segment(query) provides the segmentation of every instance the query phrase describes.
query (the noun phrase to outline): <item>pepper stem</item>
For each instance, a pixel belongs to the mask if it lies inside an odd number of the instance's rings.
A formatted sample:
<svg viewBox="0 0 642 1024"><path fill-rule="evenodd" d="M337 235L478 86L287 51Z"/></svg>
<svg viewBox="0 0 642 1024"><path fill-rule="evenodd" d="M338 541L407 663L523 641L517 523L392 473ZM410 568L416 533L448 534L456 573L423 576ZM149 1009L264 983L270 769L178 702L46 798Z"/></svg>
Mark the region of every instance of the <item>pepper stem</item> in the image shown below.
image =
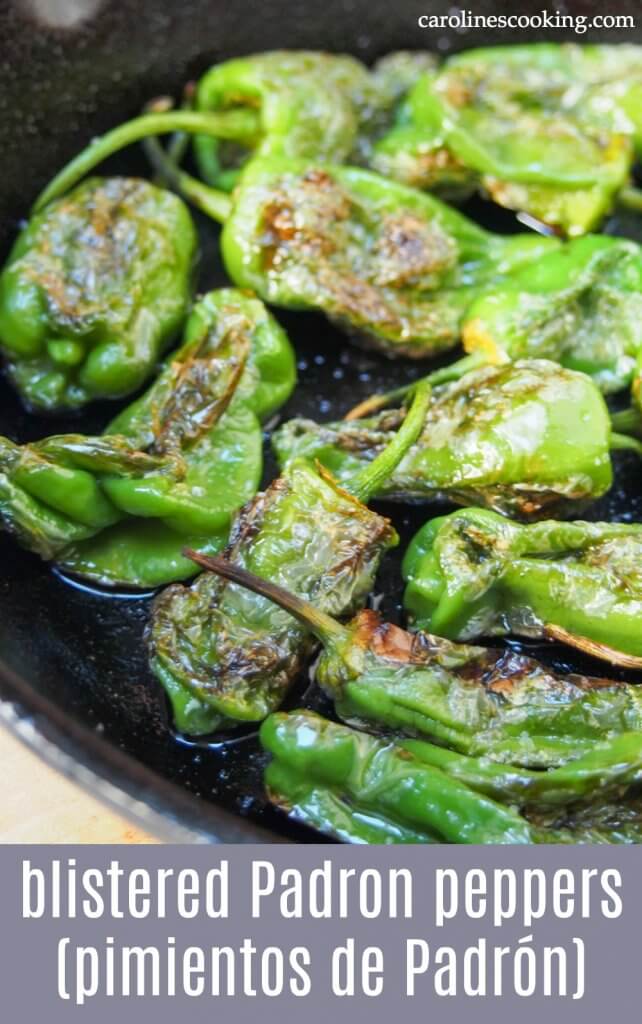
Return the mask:
<svg viewBox="0 0 642 1024"><path fill-rule="evenodd" d="M204 184L180 168L163 148L158 139L149 137L144 143L145 152L150 162L161 179L209 217L219 223L224 223L230 216L233 206L233 202L229 194Z"/></svg>
<svg viewBox="0 0 642 1024"><path fill-rule="evenodd" d="M642 212L642 190L632 186L626 186L620 190L617 196L618 204L623 207L638 212Z"/></svg>
<svg viewBox="0 0 642 1024"><path fill-rule="evenodd" d="M154 112L146 113L123 124L95 139L57 174L41 193L34 204L32 212L37 212L49 203L67 192L105 159L129 145L151 136L177 132L185 132L251 143L258 133L258 120L255 112L250 110L234 110L218 113L183 110L160 110L158 101Z"/></svg>
<svg viewBox="0 0 642 1024"><path fill-rule="evenodd" d="M636 439L627 435L622 434L615 432L611 432L610 441L610 446L611 450L627 450L635 452L642 458L642 441Z"/></svg>
<svg viewBox="0 0 642 1024"><path fill-rule="evenodd" d="M642 416L638 410L634 407L627 408L610 414L612 427L619 433L627 434L638 435L642 432Z"/></svg>
<svg viewBox="0 0 642 1024"><path fill-rule="evenodd" d="M366 504L393 472L410 448L417 440L423 428L431 396L431 384L427 378L415 384L412 404L402 424L389 444L375 459L345 484L345 489L356 498Z"/></svg>
<svg viewBox="0 0 642 1024"><path fill-rule="evenodd" d="M363 418L391 405L395 404L411 395L421 382L426 382L432 386L435 386L459 379L466 373L487 364L487 360L479 353L474 353L463 357L454 363L436 370L424 377L386 393L372 396L350 410L344 418L345 422Z"/></svg>
<svg viewBox="0 0 642 1024"><path fill-rule="evenodd" d="M289 613L313 633L322 643L326 644L332 641L345 641L348 636L348 630L336 620L324 612L314 607L311 603L288 591L270 581L257 576L219 556L208 556L186 547L182 554L209 572L214 572L220 576L270 600Z"/></svg>

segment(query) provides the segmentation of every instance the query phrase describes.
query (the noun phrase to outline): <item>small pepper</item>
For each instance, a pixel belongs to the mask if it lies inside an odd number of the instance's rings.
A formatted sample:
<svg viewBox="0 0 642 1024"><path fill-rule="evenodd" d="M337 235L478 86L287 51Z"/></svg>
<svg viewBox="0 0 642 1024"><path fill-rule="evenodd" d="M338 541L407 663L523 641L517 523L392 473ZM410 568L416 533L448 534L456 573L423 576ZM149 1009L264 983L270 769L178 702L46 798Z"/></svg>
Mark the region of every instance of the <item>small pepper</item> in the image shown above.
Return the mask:
<svg viewBox="0 0 642 1024"><path fill-rule="evenodd" d="M588 373L604 393L616 392L630 384L642 352L642 250L634 241L600 236L588 236L570 242L558 251L546 255L532 266L515 273L511 278L474 302L467 312L462 331L463 348L470 354L494 363L535 356L554 360L564 366Z"/></svg>
<svg viewBox="0 0 642 1024"><path fill-rule="evenodd" d="M202 574L191 587L171 586L156 599L148 633L151 667L169 695L177 728L189 734L202 734L243 722L258 722L280 705L313 643L310 633L265 598L251 596L242 588L224 583L210 572ZM229 557L265 579L275 579L333 615L349 614L365 603L383 553L398 543L398 536L387 519L369 510L364 503L416 438L425 412L427 393L419 391L405 424L381 456L341 490L330 477L303 463L291 462L286 471L240 513L234 525L227 552Z"/></svg>
<svg viewBox="0 0 642 1024"><path fill-rule="evenodd" d="M425 843L440 842L490 844L561 843L637 843L642 835L640 810L634 800L608 805L608 811L590 803L578 812L563 806L558 823L551 827L518 813L516 809L485 794L487 771L484 765L418 742L402 744L387 742L327 720L309 711L273 714L263 723L260 733L261 743L273 756L264 775L269 798L294 819L344 841L356 843ZM527 774L493 766L494 785L487 787L502 794L522 793L516 780L531 780L537 791L571 795L574 788L582 789L584 772L591 774L600 757L612 762L617 776L622 769L615 761L618 754L631 758L630 778L640 775L640 737L628 733L609 752L598 750L594 758L550 772ZM480 768L479 789L465 782L469 770L457 770L466 759L468 769Z"/></svg>
<svg viewBox="0 0 642 1024"><path fill-rule="evenodd" d="M0 447L0 512L4 526L16 535L22 544L69 572L104 584L152 587L194 574L194 565L180 553L185 543L196 543L213 552L221 549L227 541L231 515L257 491L262 465L260 420L287 398L295 382L294 356L284 332L258 300L228 288L208 294L195 308L187 324L184 344L171 356L154 385L110 424L103 437L62 436L20 446L3 438Z"/></svg>
<svg viewBox="0 0 642 1024"><path fill-rule="evenodd" d="M462 317L474 298L510 273L533 262L559 245L558 240L531 235L496 236L433 197L400 185L361 168L310 163L275 157L256 157L248 163L232 196L206 185L180 170L157 143L150 143L153 160L170 183L213 219L224 223L220 246L227 272L237 286L253 290L265 301L288 309L321 311L352 335L390 355L401 354L421 359L452 348L458 341ZM106 135L104 146L95 144L59 173L36 202L36 209L68 189L115 147L114 139L126 142L141 135L129 123Z"/></svg>
<svg viewBox="0 0 642 1024"><path fill-rule="evenodd" d="M612 484L610 447L642 447L635 441L612 432L607 408L596 386L583 374L564 369L546 360L525 360L510 364L473 370L454 382L442 384L434 389L420 437L379 491L377 497L406 502L445 499L468 505L481 505L525 519L577 509L604 494ZM319 462L342 481L375 458L404 420L404 409L392 409L368 418L325 424L293 418L273 434L274 449L282 466L295 457Z"/></svg>
<svg viewBox="0 0 642 1024"><path fill-rule="evenodd" d="M178 331L188 306L197 238L190 214L179 198L142 180L124 178L90 179L30 219L18 237L0 277L0 349L5 359L8 376L30 409L54 412L77 408L96 398L120 398L136 390L152 374L160 354Z"/></svg>
<svg viewBox="0 0 642 1024"><path fill-rule="evenodd" d="M413 538L404 559L403 572L407 585L403 602L415 626L458 641L483 636L514 634L528 637L556 639L619 666L642 669L642 571L642 524L545 521L526 525L516 524L489 510L467 509L428 522Z"/></svg>
<svg viewBox="0 0 642 1024"><path fill-rule="evenodd" d="M257 123L256 138L248 145L221 143L210 136L197 136L195 140L196 155L200 175L208 184L228 190L237 183L240 171L250 157L277 157L339 163L363 160L375 133L384 125L390 110L421 73L435 64L430 54L398 53L383 59L371 72L355 57L312 51L272 51L233 59L214 66L200 78L195 95L196 107L203 112L213 111L220 117L239 110L255 114Z"/></svg>
<svg viewBox="0 0 642 1024"><path fill-rule="evenodd" d="M351 725L408 736L425 736L462 754L529 768L546 768L588 757L595 752L595 744L613 741L598 762L615 786L623 784L617 768L634 765L639 774L642 751L642 691L636 685L551 671L538 662L511 652L459 645L424 632L413 634L383 620L372 610L361 611L346 627L317 607L221 558L200 558L200 564L275 603L313 633L324 647L315 667L315 677L322 690L334 700L337 716ZM518 800L520 785L528 789L530 803L543 798L535 783L519 782L517 773L511 799ZM574 790L574 800L595 788L595 773L583 774ZM624 758L622 734L637 734L636 758ZM489 764L485 779L503 778L500 772Z"/></svg>
<svg viewBox="0 0 642 1024"><path fill-rule="evenodd" d="M595 228L627 189L634 157L634 143L640 139L640 118L636 108L640 93L639 71L642 61L640 47L584 47L550 44L473 49L448 59L438 72L421 76L400 109L396 128L376 146L372 163L378 169L402 181L427 188L457 185L479 188L498 204L517 210L572 237Z"/></svg>

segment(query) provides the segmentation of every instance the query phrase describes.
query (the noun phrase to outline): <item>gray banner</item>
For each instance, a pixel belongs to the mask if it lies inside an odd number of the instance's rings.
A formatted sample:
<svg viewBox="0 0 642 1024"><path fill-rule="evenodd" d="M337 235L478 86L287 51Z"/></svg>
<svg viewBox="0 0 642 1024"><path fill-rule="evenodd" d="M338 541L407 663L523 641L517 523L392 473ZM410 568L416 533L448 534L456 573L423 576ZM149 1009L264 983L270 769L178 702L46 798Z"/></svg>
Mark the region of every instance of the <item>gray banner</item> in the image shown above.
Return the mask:
<svg viewBox="0 0 642 1024"><path fill-rule="evenodd" d="M433 1019L443 1024L482 1020L533 1022L602 1022L624 1005L636 1006L642 897L639 849L455 847L358 848L317 846L281 847L31 847L0 847L1 936L0 977L3 1005L18 1020L92 1020L92 1024L140 1022L141 1011L156 1023L218 1019L234 1024L251 1020L258 1010L265 1021L353 1022L355 1013L367 1011L369 1021L390 1023L392 1011L408 1021Z"/></svg>

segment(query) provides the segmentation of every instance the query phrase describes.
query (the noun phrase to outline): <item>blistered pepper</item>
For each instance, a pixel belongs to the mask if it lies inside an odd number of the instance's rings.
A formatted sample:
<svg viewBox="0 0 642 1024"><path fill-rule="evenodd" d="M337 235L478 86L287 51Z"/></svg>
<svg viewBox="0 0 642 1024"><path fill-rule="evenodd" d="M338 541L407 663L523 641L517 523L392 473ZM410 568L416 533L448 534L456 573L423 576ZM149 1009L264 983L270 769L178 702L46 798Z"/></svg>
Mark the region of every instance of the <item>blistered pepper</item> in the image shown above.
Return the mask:
<svg viewBox="0 0 642 1024"><path fill-rule="evenodd" d="M480 189L500 205L516 210L573 237L597 226L628 186L635 150L640 138L640 47L589 47L543 44L470 50L449 59L438 72L421 76L400 109L397 125L375 150L373 164L382 172L414 185L431 188L456 184Z"/></svg>
<svg viewBox="0 0 642 1024"><path fill-rule="evenodd" d="M419 439L378 491L378 497L405 502L444 499L467 505L481 505L525 519L577 510L607 492L612 482L610 447L642 448L639 442L612 432L608 411L598 388L583 374L563 369L548 360L526 360L506 365L473 370L453 382L435 387ZM304 419L291 419L276 431L272 440L281 465L300 457L323 464L341 482L376 457L405 418L403 407L378 413L374 417L320 424ZM434 378L449 371L436 371Z"/></svg>
<svg viewBox="0 0 642 1024"><path fill-rule="evenodd" d="M169 695L177 728L184 733L203 734L244 722L257 722L279 707L313 643L311 633L268 600L223 581L213 573L203 573L191 587L170 587L156 599L148 634L151 667ZM428 397L420 391L404 426L377 460L341 490L332 478L303 463L294 463L263 493L242 510L235 523L227 550L227 556L265 579L273 579L312 601L315 605L334 615L349 614L365 603L383 553L398 543L398 536L387 519L367 509L365 502L418 436Z"/></svg>
<svg viewBox="0 0 642 1024"><path fill-rule="evenodd" d="M642 690L633 684L551 671L539 662L512 652L460 645L423 632L413 634L385 621L373 610L362 611L346 626L316 606L220 557L205 557L200 562L217 574L269 599L300 622L320 640L324 648L315 666L315 680L334 702L337 716L351 725L403 736L424 736L465 755L528 768L546 768L589 756L597 743L613 742L599 762L614 786L623 784L617 768L628 771L628 785L637 779L630 774L631 759L622 756L626 746L622 734L637 733L635 770L639 773L642 750ZM574 799L580 799L585 783L589 794L596 778L595 773L578 778ZM533 804L538 786L524 783ZM486 780L503 777L489 765ZM513 796L517 800L518 785L516 772Z"/></svg>
<svg viewBox="0 0 642 1024"><path fill-rule="evenodd" d="M545 256L531 266L515 273L511 278L474 302L467 312L461 333L465 350L479 359L497 363L516 358L539 357L555 360L564 366L589 374L604 393L610 393L630 385L642 352L642 249L633 241L601 236L590 236L567 243L563 248Z"/></svg>
<svg viewBox="0 0 642 1024"><path fill-rule="evenodd" d="M452 348L458 341L462 316L475 297L508 274L531 263L559 244L555 239L529 235L498 236L488 232L437 199L360 168L295 161L277 157L255 158L249 161L232 196L207 186L176 167L156 142L153 152L159 169L175 187L213 219L224 223L221 240L223 258L229 276L239 287L252 289L265 301L284 308L321 311L356 338L391 355L404 354L421 359ZM37 208L68 189L116 146L142 135L125 124L91 147L60 172L36 202Z"/></svg>
<svg viewBox="0 0 642 1024"><path fill-rule="evenodd" d="M151 587L193 575L195 566L180 553L186 542L217 552L227 543L231 515L257 491L262 467L262 438L260 422L288 397L295 380L294 356L285 334L258 300L230 288L208 294L195 308L187 324L184 344L173 354L150 389L112 421L102 437L60 436L20 446L3 438L0 456L0 512L3 524L24 545L70 573L105 584Z"/></svg>
<svg viewBox="0 0 642 1024"><path fill-rule="evenodd" d="M344 841L356 843L425 843L438 842L492 844L569 843L637 843L642 835L640 808L631 800L608 806L608 812L591 804L578 813L563 814L552 828L517 812L512 799L510 806L484 793L486 787L505 797L521 793L519 782L537 774L493 767L494 784L488 785L488 767L469 758L466 770L456 771L463 759L420 742L401 744L382 740L327 720L306 710L272 715L261 725L261 744L273 755L264 775L269 798L294 819ZM631 758L629 778L640 777L640 736L628 734L608 752L600 750L581 763L538 775L533 784L541 792L566 794L571 803L573 789L582 790L584 772L591 774L601 758L619 774L618 755ZM467 774L479 766L478 786L468 785Z"/></svg>
<svg viewBox="0 0 642 1024"><path fill-rule="evenodd" d="M9 377L29 408L50 412L77 408L96 398L120 398L136 390L153 371L160 355L178 331L188 308L196 246L195 230L188 209L175 195L141 180L124 178L90 179L31 218L16 241L0 277L0 347Z"/></svg>
<svg viewBox="0 0 642 1024"><path fill-rule="evenodd" d="M467 509L429 522L413 537L402 566L407 585L403 601L414 626L456 640L511 634L559 640L619 666L642 668L642 524L552 521L521 526L489 510Z"/></svg>
<svg viewBox="0 0 642 1024"><path fill-rule="evenodd" d="M273 51L233 59L214 66L199 79L195 95L195 106L203 112L214 112L220 117L239 110L256 114L256 137L245 145L221 143L210 136L196 136L195 144L199 174L207 183L227 190L238 181L239 172L250 157L279 157L337 163L363 161L374 136L384 125L389 111L421 73L434 65L434 57L425 53L401 53L389 55L370 71L354 57L314 51Z"/></svg>

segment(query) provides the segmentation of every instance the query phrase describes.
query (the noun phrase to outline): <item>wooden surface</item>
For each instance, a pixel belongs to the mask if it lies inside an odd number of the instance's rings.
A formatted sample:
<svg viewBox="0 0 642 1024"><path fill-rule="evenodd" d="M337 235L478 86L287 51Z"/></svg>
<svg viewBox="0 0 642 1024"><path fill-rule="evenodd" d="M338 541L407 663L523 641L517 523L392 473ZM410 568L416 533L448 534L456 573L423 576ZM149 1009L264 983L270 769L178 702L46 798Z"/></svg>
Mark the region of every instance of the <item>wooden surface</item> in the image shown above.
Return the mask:
<svg viewBox="0 0 642 1024"><path fill-rule="evenodd" d="M134 826L88 794L49 766L5 728L0 727L0 843L158 843L157 839Z"/></svg>

